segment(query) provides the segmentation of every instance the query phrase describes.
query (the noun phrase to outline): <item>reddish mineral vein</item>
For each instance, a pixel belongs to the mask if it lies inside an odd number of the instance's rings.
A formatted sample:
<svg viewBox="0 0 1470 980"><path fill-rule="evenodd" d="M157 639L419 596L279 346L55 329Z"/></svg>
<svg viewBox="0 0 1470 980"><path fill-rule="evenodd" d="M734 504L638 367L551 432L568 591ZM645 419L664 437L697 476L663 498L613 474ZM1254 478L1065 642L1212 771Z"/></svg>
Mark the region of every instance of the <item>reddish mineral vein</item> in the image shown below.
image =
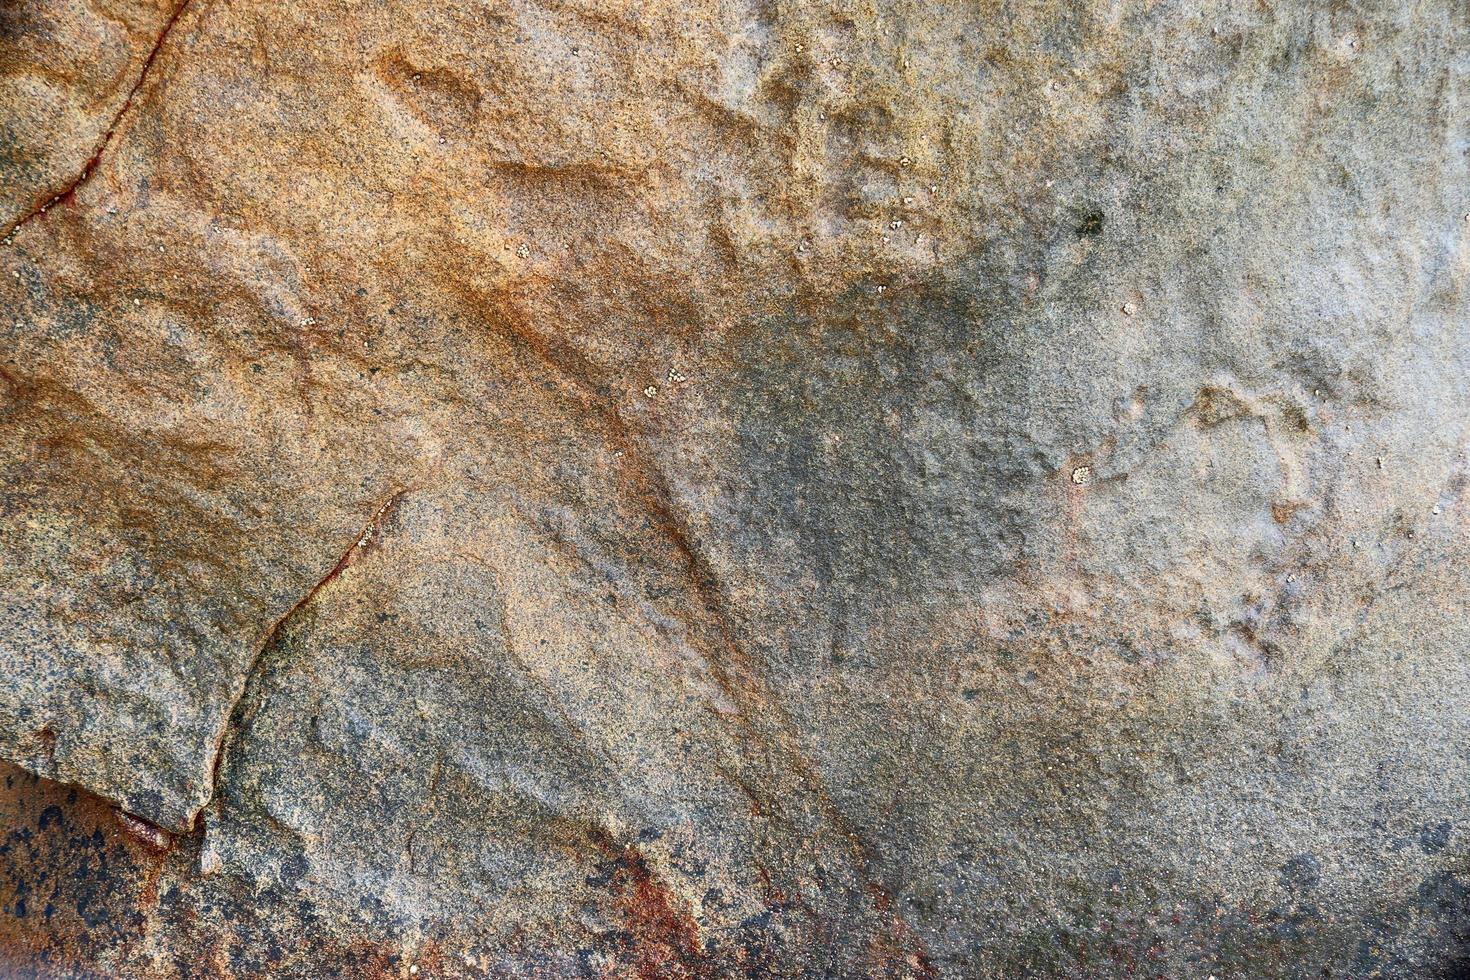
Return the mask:
<svg viewBox="0 0 1470 980"><path fill-rule="evenodd" d="M78 175L59 191L14 222L0 237L0 241L8 243L16 231L35 218L45 213L48 208L71 199L79 187L99 165L103 154L149 75L152 67L171 31L191 0L179 0L165 23L143 63L138 77L115 114L90 158L86 161Z"/></svg>

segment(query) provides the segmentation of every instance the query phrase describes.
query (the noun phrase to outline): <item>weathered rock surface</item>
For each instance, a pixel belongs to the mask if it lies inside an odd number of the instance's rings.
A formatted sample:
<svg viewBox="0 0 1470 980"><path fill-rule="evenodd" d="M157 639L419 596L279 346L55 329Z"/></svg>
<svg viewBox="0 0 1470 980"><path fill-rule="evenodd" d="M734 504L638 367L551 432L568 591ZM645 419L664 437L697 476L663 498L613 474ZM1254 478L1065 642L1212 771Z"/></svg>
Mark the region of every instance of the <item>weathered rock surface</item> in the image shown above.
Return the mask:
<svg viewBox="0 0 1470 980"><path fill-rule="evenodd" d="M1453 977L1470 959L1470 539L1465 500L1470 423L1470 10L1462 3L917 3L326 0L316 4L21 0L0 9L0 307L0 964L19 976Z"/></svg>

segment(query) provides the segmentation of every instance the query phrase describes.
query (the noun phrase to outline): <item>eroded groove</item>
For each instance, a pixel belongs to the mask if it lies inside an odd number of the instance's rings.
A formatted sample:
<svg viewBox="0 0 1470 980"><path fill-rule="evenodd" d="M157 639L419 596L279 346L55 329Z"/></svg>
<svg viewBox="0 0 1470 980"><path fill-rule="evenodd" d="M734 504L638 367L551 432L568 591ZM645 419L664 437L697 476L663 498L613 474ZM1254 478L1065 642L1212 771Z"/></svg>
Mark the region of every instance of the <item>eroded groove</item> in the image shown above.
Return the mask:
<svg viewBox="0 0 1470 980"><path fill-rule="evenodd" d="M44 201L12 223L0 237L0 242L8 244L16 232L31 221L45 214L52 207L69 201L100 163L104 153L150 74L154 63L178 20L192 0L180 0L164 24L144 61L138 77L128 92L95 148L77 176Z"/></svg>

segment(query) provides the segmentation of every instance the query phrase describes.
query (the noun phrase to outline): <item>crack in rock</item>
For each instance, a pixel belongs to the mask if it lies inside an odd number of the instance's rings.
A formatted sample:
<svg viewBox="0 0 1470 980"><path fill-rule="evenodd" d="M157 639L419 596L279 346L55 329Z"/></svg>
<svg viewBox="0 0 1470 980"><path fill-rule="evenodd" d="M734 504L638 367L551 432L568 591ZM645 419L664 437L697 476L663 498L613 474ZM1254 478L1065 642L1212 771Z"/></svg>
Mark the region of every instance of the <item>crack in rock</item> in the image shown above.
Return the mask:
<svg viewBox="0 0 1470 980"><path fill-rule="evenodd" d="M100 164L103 155L149 75L155 61L178 20L193 0L180 0L160 31L143 63L138 78L128 92L97 145L77 176L57 192L12 223L0 237L0 243L9 244L20 229L33 220L45 214L50 208L73 198L76 192Z"/></svg>

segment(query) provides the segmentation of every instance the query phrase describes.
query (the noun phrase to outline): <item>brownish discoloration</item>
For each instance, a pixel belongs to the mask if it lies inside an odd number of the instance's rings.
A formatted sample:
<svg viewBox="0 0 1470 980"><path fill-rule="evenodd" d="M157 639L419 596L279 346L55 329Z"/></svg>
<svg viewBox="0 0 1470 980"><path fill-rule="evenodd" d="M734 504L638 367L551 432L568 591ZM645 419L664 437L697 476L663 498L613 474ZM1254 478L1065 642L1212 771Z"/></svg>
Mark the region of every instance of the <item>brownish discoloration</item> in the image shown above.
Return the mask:
<svg viewBox="0 0 1470 980"><path fill-rule="evenodd" d="M646 859L636 844L618 845L603 831L595 829L590 832L592 841L607 858L604 875L631 938L631 953L636 974L642 980L657 980L661 978L697 978L718 976L719 971L704 949L698 924L665 885L656 878Z"/></svg>
<svg viewBox="0 0 1470 980"><path fill-rule="evenodd" d="M118 824L127 834L163 855L174 843L174 835L168 831L136 816L119 809L115 813Z"/></svg>
<svg viewBox="0 0 1470 980"><path fill-rule="evenodd" d="M156 884L169 856L153 837L133 833L122 824L124 817L111 804L81 790L47 781L8 764L0 764L0 963L49 963L51 968L85 977L114 974L145 927L148 915L157 900Z"/></svg>
<svg viewBox="0 0 1470 980"><path fill-rule="evenodd" d="M923 943L901 915L896 912L891 894L879 884L869 884L868 889L876 910L887 922L889 929L874 935L870 942L869 955L876 976L900 977L904 980L931 980L940 976Z"/></svg>

